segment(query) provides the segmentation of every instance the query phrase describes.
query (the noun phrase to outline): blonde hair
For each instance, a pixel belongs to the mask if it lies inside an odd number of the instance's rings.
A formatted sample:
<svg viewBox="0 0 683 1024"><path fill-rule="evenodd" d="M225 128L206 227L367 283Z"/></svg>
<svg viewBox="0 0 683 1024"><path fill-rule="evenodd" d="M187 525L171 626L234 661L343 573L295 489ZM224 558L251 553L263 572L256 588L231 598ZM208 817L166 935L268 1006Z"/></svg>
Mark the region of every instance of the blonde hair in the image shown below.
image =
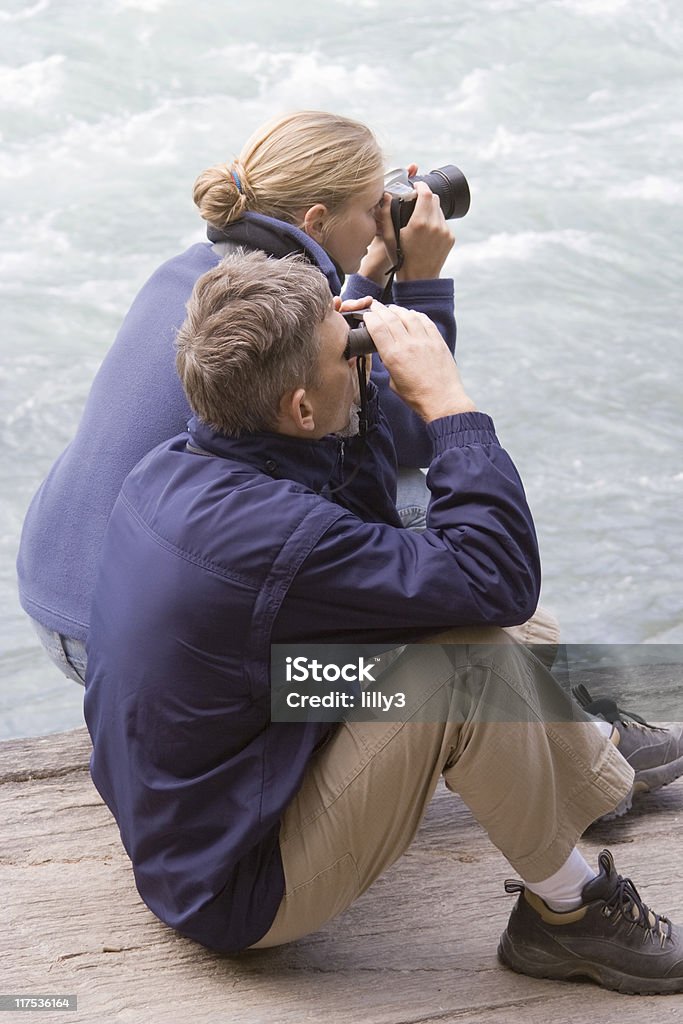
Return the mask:
<svg viewBox="0 0 683 1024"><path fill-rule="evenodd" d="M281 396L298 387L320 386L318 363L320 344L319 327L330 309L331 297L327 281L320 271L299 255L273 259L258 251L232 253L198 279L187 305L187 316L176 337L176 368L191 408L206 424L228 436L239 437L242 433L276 429Z"/></svg>
<svg viewBox="0 0 683 1024"><path fill-rule="evenodd" d="M298 225L302 214L315 203L323 203L331 214L338 212L350 198L368 188L382 175L384 163L382 152L371 130L363 124L341 116L321 111L300 111L269 121L252 135L233 164L217 165L202 172L195 182L193 196L202 218L221 229L248 211L261 213Z"/></svg>

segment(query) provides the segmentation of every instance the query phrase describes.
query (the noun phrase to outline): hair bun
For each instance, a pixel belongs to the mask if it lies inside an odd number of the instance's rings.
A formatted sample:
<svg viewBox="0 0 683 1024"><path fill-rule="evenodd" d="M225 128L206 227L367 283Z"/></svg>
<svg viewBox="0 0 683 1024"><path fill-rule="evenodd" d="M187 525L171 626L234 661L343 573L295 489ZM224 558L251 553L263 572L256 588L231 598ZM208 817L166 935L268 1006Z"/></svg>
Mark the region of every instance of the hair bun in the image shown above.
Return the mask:
<svg viewBox="0 0 683 1024"><path fill-rule="evenodd" d="M207 221L219 227L223 227L241 216L247 208L247 200L245 195L244 172L240 164L235 161L232 165L222 164L209 168L202 172L195 181L193 191L193 199L202 217Z"/></svg>

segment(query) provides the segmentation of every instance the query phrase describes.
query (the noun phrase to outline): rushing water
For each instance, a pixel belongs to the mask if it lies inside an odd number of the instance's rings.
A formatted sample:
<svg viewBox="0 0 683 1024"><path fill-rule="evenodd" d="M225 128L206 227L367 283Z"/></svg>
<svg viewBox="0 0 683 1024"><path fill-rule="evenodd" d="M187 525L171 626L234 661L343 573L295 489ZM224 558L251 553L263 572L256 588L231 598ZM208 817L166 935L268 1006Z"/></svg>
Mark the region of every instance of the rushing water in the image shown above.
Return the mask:
<svg viewBox="0 0 683 1024"><path fill-rule="evenodd" d="M248 5L168 0L104 0L92 7L70 0L0 0L0 218L0 287L3 297L0 381L0 673L0 736L37 733L79 724L81 693L47 663L17 602L13 565L27 501L75 428L90 381L135 291L158 263L203 236L191 199L191 183L204 166L235 155L252 129L274 113L301 107L327 108L365 120L376 129L390 165L418 162L423 169L453 161L464 169L472 186L472 212L454 225L459 241L446 268L457 280L460 367L478 406L491 413L525 480L541 540L545 574L543 602L559 616L568 642L681 644L683 637L681 494L683 489L680 309L683 182L683 12L676 0L433 0L425 6L402 0L256 0Z"/></svg>

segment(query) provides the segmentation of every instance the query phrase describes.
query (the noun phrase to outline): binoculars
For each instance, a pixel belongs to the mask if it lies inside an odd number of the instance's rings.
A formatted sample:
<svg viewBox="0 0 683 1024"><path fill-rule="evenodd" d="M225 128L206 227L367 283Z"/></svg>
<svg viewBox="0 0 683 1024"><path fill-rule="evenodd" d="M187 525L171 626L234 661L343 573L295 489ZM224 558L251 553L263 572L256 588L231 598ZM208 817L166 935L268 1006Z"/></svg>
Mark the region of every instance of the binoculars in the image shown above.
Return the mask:
<svg viewBox="0 0 683 1024"><path fill-rule="evenodd" d="M344 353L344 358L347 359L357 356L362 356L376 352L376 347L363 321L362 314L354 312L342 314L348 323L350 328Z"/></svg>

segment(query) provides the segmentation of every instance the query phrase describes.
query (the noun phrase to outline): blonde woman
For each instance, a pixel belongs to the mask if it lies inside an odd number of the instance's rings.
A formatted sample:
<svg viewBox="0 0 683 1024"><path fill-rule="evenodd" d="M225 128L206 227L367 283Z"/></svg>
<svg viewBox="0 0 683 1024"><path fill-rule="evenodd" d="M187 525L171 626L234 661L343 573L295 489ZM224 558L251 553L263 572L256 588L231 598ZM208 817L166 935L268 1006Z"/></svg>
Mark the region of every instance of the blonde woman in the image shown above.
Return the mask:
<svg viewBox="0 0 683 1024"><path fill-rule="evenodd" d="M301 111L273 120L254 133L235 160L205 170L195 182L194 199L207 224L208 241L195 245L161 265L138 294L94 381L76 436L57 460L33 500L25 521L18 561L20 599L50 657L67 676L84 682L91 599L104 529L123 480L136 463L157 444L183 431L191 413L174 368L174 337L185 316L186 303L198 278L236 248L259 249L274 257L300 252L326 275L332 294L339 295L346 279L345 298L380 297L394 261L393 234L383 186L384 159L372 131L358 122L326 112ZM413 215L401 234L404 261L392 289L391 302L424 312L436 323L449 349L455 349L453 282L438 276L454 241L437 199L421 181ZM432 449L423 424L390 390L388 375L376 356L373 372L394 437L399 465L409 469L428 464Z"/></svg>

